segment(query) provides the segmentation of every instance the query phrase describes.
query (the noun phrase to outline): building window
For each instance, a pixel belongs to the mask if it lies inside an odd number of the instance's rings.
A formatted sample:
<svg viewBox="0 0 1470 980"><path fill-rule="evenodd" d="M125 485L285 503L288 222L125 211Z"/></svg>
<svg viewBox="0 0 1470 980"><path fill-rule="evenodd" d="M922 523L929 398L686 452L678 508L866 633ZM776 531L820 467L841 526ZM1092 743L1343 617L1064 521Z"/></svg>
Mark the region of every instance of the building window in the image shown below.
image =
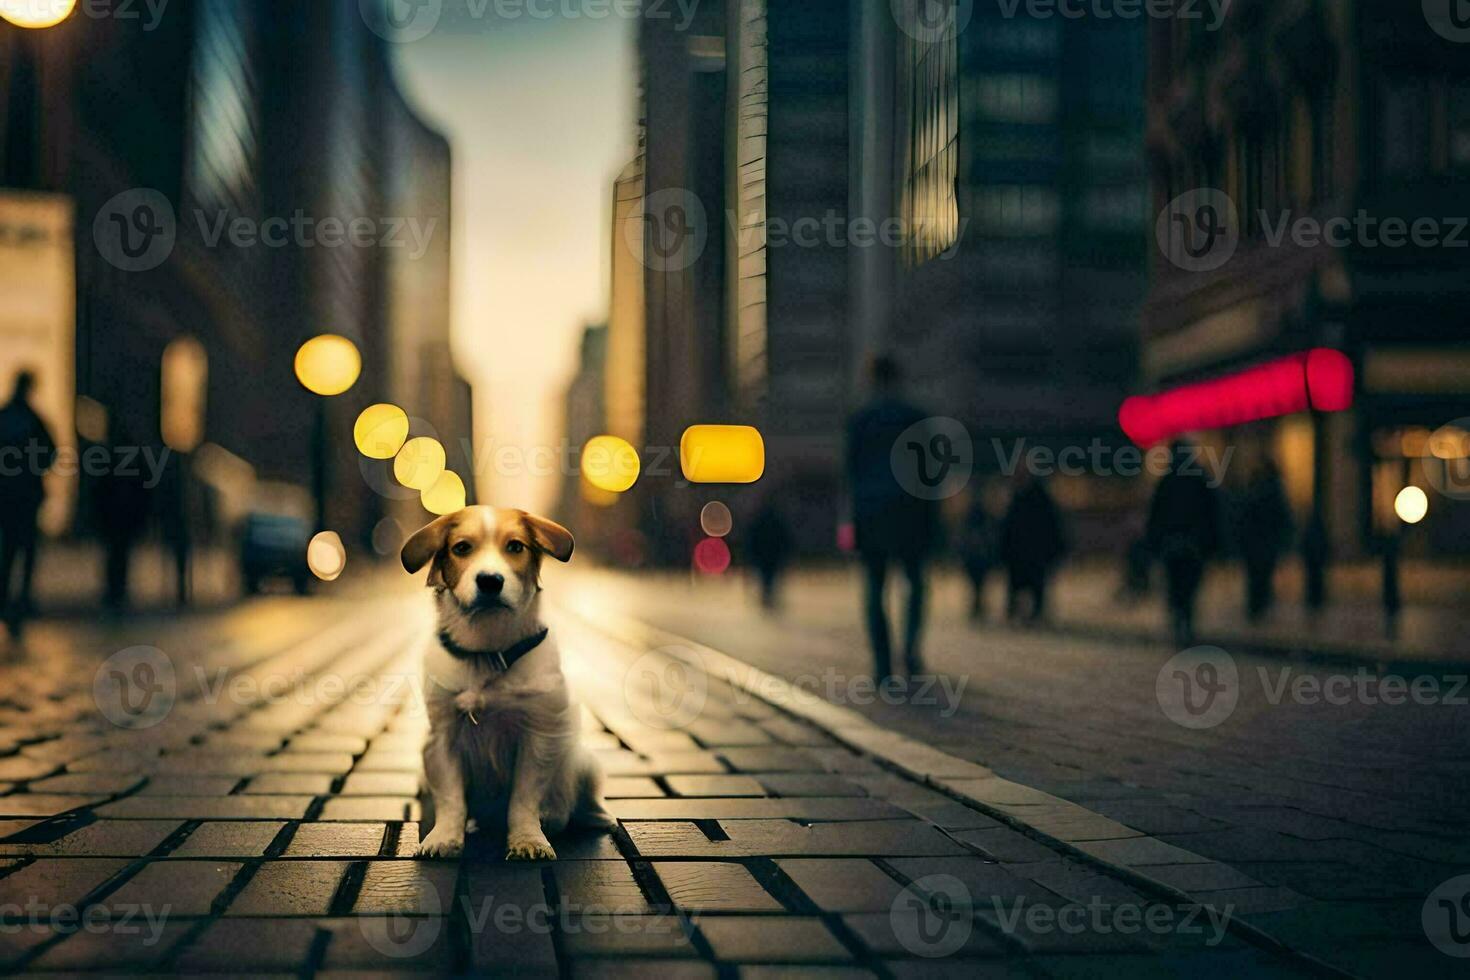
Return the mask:
<svg viewBox="0 0 1470 980"><path fill-rule="evenodd" d="M897 103L903 122L898 131L905 136L900 209L906 238L905 259L911 264L919 264L946 251L958 241L959 225L956 183L959 162L958 143L959 130L958 49L954 31L948 37L929 43L904 34L900 44L898 67L899 90Z"/></svg>
<svg viewBox="0 0 1470 980"><path fill-rule="evenodd" d="M1032 124L1052 123L1057 115L1057 88L1054 80L1042 76L1021 74L983 75L972 80L972 99L978 117L989 121Z"/></svg>
<svg viewBox="0 0 1470 980"><path fill-rule="evenodd" d="M1052 188L1032 185L1004 185L979 188L975 194L975 207L977 224L983 232L996 236L1023 237L1049 235L1057 229L1061 206L1057 194Z"/></svg>
<svg viewBox="0 0 1470 980"><path fill-rule="evenodd" d="M253 32L246 6L227 0L204 0L198 13L197 40L192 68L192 146L188 164L188 189L196 200L209 206L250 211L246 203L254 193L254 177L258 143L257 85L252 62Z"/></svg>

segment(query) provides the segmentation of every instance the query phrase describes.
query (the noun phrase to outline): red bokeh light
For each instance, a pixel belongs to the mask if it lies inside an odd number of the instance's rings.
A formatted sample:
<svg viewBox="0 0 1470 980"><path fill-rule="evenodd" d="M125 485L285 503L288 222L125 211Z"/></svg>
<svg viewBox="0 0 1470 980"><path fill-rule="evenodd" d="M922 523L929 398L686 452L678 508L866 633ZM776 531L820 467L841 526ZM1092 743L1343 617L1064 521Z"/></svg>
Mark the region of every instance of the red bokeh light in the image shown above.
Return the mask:
<svg viewBox="0 0 1470 980"><path fill-rule="evenodd" d="M1316 349L1285 357L1227 377L1178 388L1155 395L1130 397L1119 408L1118 423L1132 441L1146 448L1191 430L1224 428L1314 409L1325 412L1342 411L1352 406L1355 375L1350 361L1341 351Z"/></svg>
<svg viewBox="0 0 1470 980"><path fill-rule="evenodd" d="M703 574L712 575L722 575L731 565L731 552L722 538L705 538L695 546L693 558L695 568Z"/></svg>

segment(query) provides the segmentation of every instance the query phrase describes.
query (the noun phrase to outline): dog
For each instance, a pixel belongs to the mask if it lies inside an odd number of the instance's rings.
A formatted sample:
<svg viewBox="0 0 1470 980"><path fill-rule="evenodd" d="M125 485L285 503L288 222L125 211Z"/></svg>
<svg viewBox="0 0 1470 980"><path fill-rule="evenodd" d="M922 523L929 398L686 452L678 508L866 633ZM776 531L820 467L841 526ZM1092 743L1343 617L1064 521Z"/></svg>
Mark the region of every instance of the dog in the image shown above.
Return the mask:
<svg viewBox="0 0 1470 980"><path fill-rule="evenodd" d="M559 524L520 510L473 506L439 518L418 531L402 546L402 565L411 575L430 565L427 584L434 592L439 634L426 655L423 691L431 729L423 753L425 781L435 808L435 825L416 850L420 858L452 858L462 853L466 831L475 827L472 812L486 801L506 799L506 857L510 860L555 859L549 838L570 825L609 831L617 825L602 803L600 768L579 742L580 709L571 698L562 672L557 642L540 617L540 568L544 555L567 563L574 549L573 535Z"/></svg>

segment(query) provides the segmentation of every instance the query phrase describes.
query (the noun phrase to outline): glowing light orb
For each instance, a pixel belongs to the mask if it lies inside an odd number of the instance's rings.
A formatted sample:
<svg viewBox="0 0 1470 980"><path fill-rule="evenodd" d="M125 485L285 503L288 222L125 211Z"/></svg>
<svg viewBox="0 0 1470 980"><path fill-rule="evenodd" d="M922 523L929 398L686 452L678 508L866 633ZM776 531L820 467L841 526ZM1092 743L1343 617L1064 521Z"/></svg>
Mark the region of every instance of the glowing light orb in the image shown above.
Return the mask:
<svg viewBox="0 0 1470 980"><path fill-rule="evenodd" d="M445 471L448 457L443 446L433 437L417 437L406 442L397 454L393 466L395 479L405 487L423 492L432 489Z"/></svg>
<svg viewBox="0 0 1470 980"><path fill-rule="evenodd" d="M636 449L625 440L614 436L604 435L590 439L584 447L581 459L581 471L587 482L598 489L613 493L627 492L636 482L641 470L641 463Z"/></svg>
<svg viewBox="0 0 1470 980"><path fill-rule="evenodd" d="M721 575L731 566L731 552L723 539L710 537L702 540L695 546L693 558L695 568L700 572L707 575Z"/></svg>
<svg viewBox="0 0 1470 980"><path fill-rule="evenodd" d="M356 382L361 372L362 363L360 353L351 340L338 335L324 334L309 340L300 347L295 358L295 374L301 384L313 393L324 396L335 396L349 390Z"/></svg>
<svg viewBox="0 0 1470 980"><path fill-rule="evenodd" d="M701 511L700 518L701 527L705 534L713 538L725 538L733 528L733 517L728 507L720 501L711 501L705 505Z"/></svg>
<svg viewBox="0 0 1470 980"><path fill-rule="evenodd" d="M77 0L0 0L0 18L18 27L32 29L51 27L65 20L76 7Z"/></svg>
<svg viewBox="0 0 1470 980"><path fill-rule="evenodd" d="M328 582L336 580L344 571L347 559L346 549L339 535L333 531L324 531L315 535L310 541L307 551L307 563L310 570L318 579Z"/></svg>
<svg viewBox="0 0 1470 980"><path fill-rule="evenodd" d="M454 471L444 470L432 487L421 494L421 502L425 509L437 516L441 516L457 512L466 506L467 495L465 486L461 478Z"/></svg>
<svg viewBox="0 0 1470 980"><path fill-rule="evenodd" d="M1394 506L1395 512L1400 519L1407 524L1416 524L1422 521L1427 514L1428 506L1428 499L1424 490L1416 486L1409 486L1401 490L1395 499Z"/></svg>
<svg viewBox="0 0 1470 980"><path fill-rule="evenodd" d="M403 409L391 404L374 404L363 410L354 424L354 439L359 452L370 459L385 460L394 458L407 440L409 432L409 418Z"/></svg>
<svg viewBox="0 0 1470 980"><path fill-rule="evenodd" d="M680 450L681 466L685 479L693 483L754 483L762 477L765 467L765 446L760 432L753 427L734 425L696 425L687 429L681 439Z"/></svg>

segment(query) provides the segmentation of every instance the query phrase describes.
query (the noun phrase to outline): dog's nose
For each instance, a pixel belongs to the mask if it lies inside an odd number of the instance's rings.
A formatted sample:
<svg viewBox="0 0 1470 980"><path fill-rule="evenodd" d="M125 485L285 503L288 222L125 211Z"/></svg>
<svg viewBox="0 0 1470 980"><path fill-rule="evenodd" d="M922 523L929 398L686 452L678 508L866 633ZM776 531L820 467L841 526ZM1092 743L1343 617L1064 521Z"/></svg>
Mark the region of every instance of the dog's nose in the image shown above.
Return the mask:
<svg viewBox="0 0 1470 980"><path fill-rule="evenodd" d="M481 593L492 596L497 596L502 592L505 580L503 574L481 572L476 577L476 583Z"/></svg>

